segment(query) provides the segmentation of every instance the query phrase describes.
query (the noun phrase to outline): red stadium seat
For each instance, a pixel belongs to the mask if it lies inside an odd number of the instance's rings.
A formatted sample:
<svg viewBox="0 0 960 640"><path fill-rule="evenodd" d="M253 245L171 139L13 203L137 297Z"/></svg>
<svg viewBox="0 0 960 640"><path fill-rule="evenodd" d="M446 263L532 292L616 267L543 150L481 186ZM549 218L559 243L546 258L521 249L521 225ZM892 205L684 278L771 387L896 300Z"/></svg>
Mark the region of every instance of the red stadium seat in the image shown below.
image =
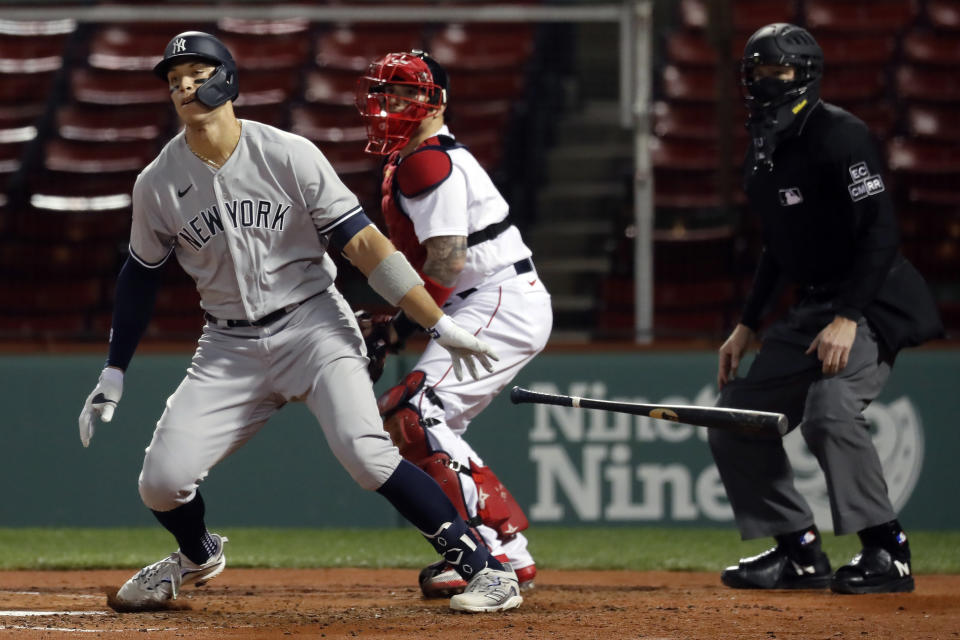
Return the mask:
<svg viewBox="0 0 960 640"><path fill-rule="evenodd" d="M67 309L48 313L19 312L8 314L0 314L0 337L12 338L20 340L37 339L72 339L85 337L87 330L87 318L85 312Z"/></svg>
<svg viewBox="0 0 960 640"><path fill-rule="evenodd" d="M511 113L512 107L510 100L477 100L459 103L448 113L452 115L447 119L455 135L470 132L498 132L501 136L506 133Z"/></svg>
<svg viewBox="0 0 960 640"><path fill-rule="evenodd" d="M131 202L131 194L136 172L86 174L85 173L50 171L34 171L28 177L29 203L33 208L48 211L79 211L90 212L124 210L129 209Z"/></svg>
<svg viewBox="0 0 960 640"><path fill-rule="evenodd" d="M170 110L151 105L134 105L112 106L78 103L58 108L55 119L57 135L67 140L108 142L117 141L154 140L168 135L172 126Z"/></svg>
<svg viewBox="0 0 960 640"><path fill-rule="evenodd" d="M240 70L256 70L297 69L309 61L311 46L309 33L304 31L274 35L227 33L221 33L219 37L231 52ZM240 77L242 92L245 76Z"/></svg>
<svg viewBox="0 0 960 640"><path fill-rule="evenodd" d="M272 19L246 19L226 17L217 21L217 29L224 34L242 34L272 36L306 33L310 30L310 21L304 18Z"/></svg>
<svg viewBox="0 0 960 640"><path fill-rule="evenodd" d="M502 159L503 149L503 137L501 132L495 131L464 131L457 134L457 141L467 146L471 153L487 171L492 171L498 167Z"/></svg>
<svg viewBox="0 0 960 640"><path fill-rule="evenodd" d="M498 69L522 69L533 51L534 34L532 25L525 23L500 23L494 24L471 23L467 24L450 24L430 38L427 47L430 54L448 70L457 70L486 71Z"/></svg>
<svg viewBox="0 0 960 640"><path fill-rule="evenodd" d="M888 143L887 150L888 164L891 171L921 174L950 175L954 178L960 177L960 153L958 153L956 144L945 144L919 140L913 140L902 138L894 138Z"/></svg>
<svg viewBox="0 0 960 640"><path fill-rule="evenodd" d="M305 81L304 97L307 102L312 102L333 105L355 105L355 95L358 77L356 72L333 69L314 69L307 73Z"/></svg>
<svg viewBox="0 0 960 640"><path fill-rule="evenodd" d="M0 105L35 105L44 103L49 95L55 78L55 72L45 73L20 73L0 74Z"/></svg>
<svg viewBox="0 0 960 640"><path fill-rule="evenodd" d="M960 122L957 118L957 107L934 106L918 104L913 104L906 109L906 122L908 131L911 136L919 138L929 138L940 141L947 141L960 142Z"/></svg>
<svg viewBox="0 0 960 640"><path fill-rule="evenodd" d="M117 262L118 246L111 238L97 241L88 241L83 244L40 242L19 242L7 244L0 244L0 268L7 275L15 274L15 280L53 276L73 278L98 275L114 268Z"/></svg>
<svg viewBox="0 0 960 640"><path fill-rule="evenodd" d="M66 34L60 34L49 36L35 36L27 37L7 35L0 33L0 74L17 73L33 74L38 73L49 73L57 70L62 66L64 49L66 40Z"/></svg>
<svg viewBox="0 0 960 640"><path fill-rule="evenodd" d="M931 65L941 65L955 67L960 63L960 38L955 34L939 34L934 32L914 30L907 34L903 39L903 49L905 59L918 64Z"/></svg>
<svg viewBox="0 0 960 640"><path fill-rule="evenodd" d="M826 64L846 65L885 65L892 62L896 53L897 37L884 33L867 33L843 34L826 31L816 35L816 40L823 50Z"/></svg>
<svg viewBox="0 0 960 640"><path fill-rule="evenodd" d="M671 138L652 138L650 146L653 164L656 168L686 171L709 171L716 170L722 163L716 141L675 139ZM730 150L733 155L731 162L739 165L744 158L749 141L746 137L734 138L734 148Z"/></svg>
<svg viewBox="0 0 960 640"><path fill-rule="evenodd" d="M711 67L716 65L719 57L717 51L708 40L703 31L680 31L672 33L667 40L667 58L669 62L687 66L704 66Z"/></svg>
<svg viewBox="0 0 960 640"><path fill-rule="evenodd" d="M44 166L51 171L87 174L102 174L107 173L138 172L153 160L158 150L153 142L131 141L108 143L97 143L79 142L71 140L53 139L45 144Z"/></svg>
<svg viewBox="0 0 960 640"><path fill-rule="evenodd" d="M34 38L39 37L66 36L75 31L78 23L72 19L64 19L38 20L18 20L0 19L0 35L26 37Z"/></svg>
<svg viewBox="0 0 960 640"><path fill-rule="evenodd" d="M21 159L27 142L22 142L8 143L0 143L0 177L17 172L21 167Z"/></svg>
<svg viewBox="0 0 960 640"><path fill-rule="evenodd" d="M140 71L117 71L88 68L73 69L71 76L71 89L74 99L80 102L105 105L150 104L169 104L169 91L165 84L151 73Z"/></svg>
<svg viewBox="0 0 960 640"><path fill-rule="evenodd" d="M337 105L307 104L291 108L291 130L315 142L332 142L336 143L357 142L362 147L367 138L365 126L356 108L351 105Z"/></svg>
<svg viewBox="0 0 960 640"><path fill-rule="evenodd" d="M829 60L823 76L821 94L824 100L839 103L871 100L879 98L884 94L886 86L886 76L882 67L876 66L869 66L861 68L844 66L830 66Z"/></svg>
<svg viewBox="0 0 960 640"><path fill-rule="evenodd" d="M901 65L896 72L897 93L900 99L919 101L949 103L960 103L960 73L955 69L926 69L910 65Z"/></svg>
<svg viewBox="0 0 960 640"><path fill-rule="evenodd" d="M792 0L732 0L731 5L733 27L736 31L752 33L766 24L777 22L786 22L797 23L796 3ZM682 24L688 27L698 29L706 29L710 22L709 0L680 0L680 16Z"/></svg>
<svg viewBox="0 0 960 640"><path fill-rule="evenodd" d="M277 105L286 103L301 93L301 71L298 67L290 69L250 70L243 72L239 78L239 96L234 103L237 108L264 105Z"/></svg>
<svg viewBox="0 0 960 640"><path fill-rule="evenodd" d="M107 70L150 72L161 59L167 43L175 33L165 29L150 30L142 28L137 28L124 24L113 24L100 26L91 38L87 61L90 67Z"/></svg>
<svg viewBox="0 0 960 640"><path fill-rule="evenodd" d="M129 234L131 221L129 211L91 212L87 213L38 211L32 209L12 214L16 219L16 231L18 238L29 241L44 241L56 243L83 244L91 241L112 240L123 246Z"/></svg>
<svg viewBox="0 0 960 640"><path fill-rule="evenodd" d="M960 0L926 0L925 6L927 17L930 23L935 29L942 30L960 30Z"/></svg>
<svg viewBox="0 0 960 640"><path fill-rule="evenodd" d="M706 69L696 69L682 68L675 65L668 65L663 69L662 78L664 94L671 100L694 102L715 102L717 98L717 91L715 81L715 71Z"/></svg>
<svg viewBox="0 0 960 640"><path fill-rule="evenodd" d="M653 106L653 132L657 137L699 140L717 140L721 134L717 119L717 109L715 105L691 103L673 103L665 101L656 101ZM745 127L746 113L743 103L738 100L735 106L733 118L727 130L736 138L747 138L747 132Z"/></svg>
<svg viewBox="0 0 960 640"><path fill-rule="evenodd" d="M353 174L371 174L375 172L382 160L379 156L364 153L364 144L352 142L338 144L337 143L318 144L319 148L331 163L337 173L342 175Z"/></svg>
<svg viewBox="0 0 960 640"><path fill-rule="evenodd" d="M815 33L826 30L852 32L879 32L894 33L902 31L913 21L916 15L916 6L912 0L806 0L804 7L807 27Z"/></svg>
<svg viewBox="0 0 960 640"><path fill-rule="evenodd" d="M79 309L87 309L95 306L101 301L102 287L100 278L43 281L43 286L37 286L37 282L0 280L0 311L8 313L0 313L1 317L10 312L17 313L23 312L39 314L64 312L70 314L74 313Z"/></svg>
<svg viewBox="0 0 960 640"><path fill-rule="evenodd" d="M387 53L407 51L424 48L422 28L417 25L346 24L318 34L314 46L317 67L350 71L357 74L366 70L371 62Z"/></svg>
<svg viewBox="0 0 960 640"><path fill-rule="evenodd" d="M525 87L524 76L519 70L509 71L476 71L461 69L456 69L449 72L451 100L454 110L461 102L474 100L487 101L499 99L511 100L521 97Z"/></svg>

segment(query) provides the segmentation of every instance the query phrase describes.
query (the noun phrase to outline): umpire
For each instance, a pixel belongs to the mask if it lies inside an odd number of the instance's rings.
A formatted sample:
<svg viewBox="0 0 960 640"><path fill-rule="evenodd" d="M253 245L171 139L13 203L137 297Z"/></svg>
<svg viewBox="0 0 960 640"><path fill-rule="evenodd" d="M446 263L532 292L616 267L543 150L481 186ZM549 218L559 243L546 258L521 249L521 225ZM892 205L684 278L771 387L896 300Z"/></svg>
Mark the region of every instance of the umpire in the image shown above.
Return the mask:
<svg viewBox="0 0 960 640"><path fill-rule="evenodd" d="M943 335L936 306L923 279L898 251L898 233L892 202L881 175L881 162L866 125L853 115L818 98L823 68L823 52L809 31L778 22L759 29L747 42L741 67L752 144L744 165L744 184L750 208L762 220L763 250L741 320L719 350L719 406L782 412L801 433L826 476L835 533L858 533L863 550L832 575L810 507L794 486L792 469L780 439L750 437L711 429L709 443L743 539L774 536L777 546L758 556L745 559L721 573L722 583L733 588L826 588L845 594L913 591L909 543L889 499L882 470L863 411L883 388L898 350ZM762 315L783 283L795 286L796 298L785 315L768 329L747 376L735 378L740 359L756 333Z"/></svg>

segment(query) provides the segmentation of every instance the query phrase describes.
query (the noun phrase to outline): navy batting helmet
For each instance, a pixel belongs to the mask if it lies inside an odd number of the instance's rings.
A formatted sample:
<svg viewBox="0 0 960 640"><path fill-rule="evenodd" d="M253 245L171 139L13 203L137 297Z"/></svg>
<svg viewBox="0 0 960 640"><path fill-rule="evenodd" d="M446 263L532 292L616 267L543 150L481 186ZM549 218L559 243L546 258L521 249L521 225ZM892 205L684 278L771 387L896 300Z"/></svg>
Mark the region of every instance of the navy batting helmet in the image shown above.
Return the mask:
<svg viewBox="0 0 960 640"><path fill-rule="evenodd" d="M165 81L171 66L194 59L199 59L216 65L215 72L196 90L197 99L207 107L214 108L237 98L239 91L237 75L237 66L230 52L223 43L211 34L197 31L188 31L179 34L170 40L165 49L162 60L154 67L154 73Z"/></svg>

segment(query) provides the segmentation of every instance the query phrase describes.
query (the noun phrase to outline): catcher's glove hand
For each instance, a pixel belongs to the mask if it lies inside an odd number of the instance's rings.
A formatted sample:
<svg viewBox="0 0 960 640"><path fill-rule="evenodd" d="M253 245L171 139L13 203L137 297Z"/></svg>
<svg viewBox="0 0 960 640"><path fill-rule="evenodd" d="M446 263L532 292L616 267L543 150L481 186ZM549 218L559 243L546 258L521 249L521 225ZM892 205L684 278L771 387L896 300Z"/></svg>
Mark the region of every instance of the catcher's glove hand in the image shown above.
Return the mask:
<svg viewBox="0 0 960 640"><path fill-rule="evenodd" d="M373 382L377 382L382 375L388 350L397 353L397 342L396 332L392 330L393 316L386 314L378 314L374 315L367 311L361 310L355 313L366 347L369 360L368 371Z"/></svg>

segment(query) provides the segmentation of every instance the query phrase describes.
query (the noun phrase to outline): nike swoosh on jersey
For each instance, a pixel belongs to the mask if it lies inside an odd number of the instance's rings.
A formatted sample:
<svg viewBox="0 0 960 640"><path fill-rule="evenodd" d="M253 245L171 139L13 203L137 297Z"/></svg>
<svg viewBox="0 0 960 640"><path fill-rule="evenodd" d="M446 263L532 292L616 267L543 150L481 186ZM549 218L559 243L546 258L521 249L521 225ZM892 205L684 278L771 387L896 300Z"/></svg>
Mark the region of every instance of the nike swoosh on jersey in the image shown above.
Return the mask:
<svg viewBox="0 0 960 640"><path fill-rule="evenodd" d="M536 284L537 280L535 279L533 280L528 282L529 285L532 286Z"/></svg>
<svg viewBox="0 0 960 640"><path fill-rule="evenodd" d="M177 190L178 197L181 198L193 187L192 182L188 187L182 190Z"/></svg>

